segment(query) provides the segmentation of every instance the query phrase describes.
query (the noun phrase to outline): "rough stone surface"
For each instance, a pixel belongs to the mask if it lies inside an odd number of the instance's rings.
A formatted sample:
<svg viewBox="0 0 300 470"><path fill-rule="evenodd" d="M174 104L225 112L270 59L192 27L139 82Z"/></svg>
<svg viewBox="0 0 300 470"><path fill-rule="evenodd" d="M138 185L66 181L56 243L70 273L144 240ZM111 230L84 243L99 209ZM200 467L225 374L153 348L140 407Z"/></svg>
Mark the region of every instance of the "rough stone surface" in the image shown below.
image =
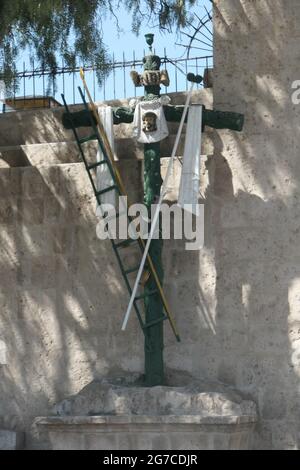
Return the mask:
<svg viewBox="0 0 300 470"><path fill-rule="evenodd" d="M5 430L0 430L0 451L3 450L22 450L24 441L24 437L23 433L21 433Z"/></svg>
<svg viewBox="0 0 300 470"><path fill-rule="evenodd" d="M162 386L147 388L122 379L94 381L76 395L56 405L53 411L57 416L36 419L35 424L44 440L50 442L53 449L124 450L150 449L154 450L199 449L250 449L252 440L254 426L257 420L256 407L253 402L244 400L234 391L219 384L193 383L184 387L170 387ZM210 388L219 392L204 391Z"/></svg>
<svg viewBox="0 0 300 470"><path fill-rule="evenodd" d="M300 78L298 65L300 6L298 0L215 0L214 108L245 113L245 130L240 134L228 131L210 132L210 149L202 160L201 189L205 206L205 247L198 253L184 251L184 242L177 240L164 243L165 286L183 341L178 345L166 325L165 354L166 366L182 377L186 371L194 377L223 382L235 387L258 405L260 421L256 428L254 448L300 449L300 409L299 392L300 360L300 271L299 267L300 223L299 213L300 181L299 138L300 107L291 103L292 82ZM109 243L97 241L95 233L94 201L82 165L63 160L68 164L46 167L1 169L0 174L0 262L1 293L0 336L6 343L7 365L0 366L0 428L27 430L27 447L38 447L35 430L31 425L34 416L48 416L53 405L81 389L95 378L112 373L141 372L143 368L143 338L133 315L125 334L120 331L128 297ZM72 141L72 135L62 130L58 111L33 112L31 122L25 112L0 117L0 143L7 147ZM119 136L128 136L128 127L120 126Z"/></svg>
<svg viewBox="0 0 300 470"><path fill-rule="evenodd" d="M0 341L0 365L6 365L7 363L6 346L5 342L1 340Z"/></svg>
<svg viewBox="0 0 300 470"><path fill-rule="evenodd" d="M117 415L151 415L155 416L174 415L189 415L208 418L241 417L252 418L256 421L256 406L252 401L243 400L237 392L219 383L210 384L206 382L193 382L183 386L168 386L144 387L139 383L142 381L133 376L127 377L97 380L88 385L84 389L74 396L66 399L56 405L52 411L57 415L100 415L104 414Z"/></svg>
<svg viewBox="0 0 300 470"><path fill-rule="evenodd" d="M201 285L212 317L214 333L206 336L204 344L208 355L203 351L199 340L198 354L210 364L211 372L222 380L249 394L259 406L261 423L257 428L255 447L262 448L289 449L300 448L299 414L300 410L299 391L300 353L299 332L300 317L299 300L299 257L300 235L299 200L300 196L299 133L300 106L292 103L292 82L299 79L298 57L300 6L298 0L265 0L261 1L241 0L216 0L214 24L214 106L219 109L245 113L245 128L241 134L226 131L216 132L214 140L214 156L207 165L211 187L207 193L206 244L206 252L213 262L198 263L205 283ZM216 347L213 352L214 338Z"/></svg>

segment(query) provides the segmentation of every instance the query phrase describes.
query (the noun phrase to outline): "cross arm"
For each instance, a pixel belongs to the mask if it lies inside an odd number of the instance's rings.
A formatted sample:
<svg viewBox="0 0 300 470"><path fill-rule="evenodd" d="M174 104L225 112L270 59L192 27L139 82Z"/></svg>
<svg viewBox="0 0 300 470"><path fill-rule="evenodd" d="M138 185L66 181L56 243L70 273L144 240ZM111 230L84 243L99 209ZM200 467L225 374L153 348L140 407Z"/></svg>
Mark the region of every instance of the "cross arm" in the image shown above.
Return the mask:
<svg viewBox="0 0 300 470"><path fill-rule="evenodd" d="M203 105L203 128L206 126L216 129L227 129L235 131L242 131L244 123L244 115L239 113L231 112L227 112L215 110L208 110ZM164 106L164 110L165 116L167 121L180 122L184 107L182 106L169 106Z"/></svg>
<svg viewBox="0 0 300 470"><path fill-rule="evenodd" d="M70 120L71 119L75 128L82 127L91 127L91 116L95 124L97 124L94 116L84 109L84 110L73 112L71 114L71 118L69 117L67 113L63 113L62 120L63 124L66 129L71 129L72 127ZM133 121L134 109L127 107L113 108L113 124L128 123L132 123Z"/></svg>
<svg viewBox="0 0 300 470"><path fill-rule="evenodd" d="M216 129L227 129L235 131L242 131L244 123L244 115L239 113L214 110L209 110L204 107L203 112L203 128L206 126ZM133 123L134 109L127 107L113 108L113 120L114 124L127 123ZM75 127L84 127L91 126L90 113L85 110L84 110L71 113L73 123ZM167 121L176 122L180 121L184 107L182 106L169 106L164 106L164 112ZM64 113L62 120L65 128L71 128L71 124L66 113Z"/></svg>

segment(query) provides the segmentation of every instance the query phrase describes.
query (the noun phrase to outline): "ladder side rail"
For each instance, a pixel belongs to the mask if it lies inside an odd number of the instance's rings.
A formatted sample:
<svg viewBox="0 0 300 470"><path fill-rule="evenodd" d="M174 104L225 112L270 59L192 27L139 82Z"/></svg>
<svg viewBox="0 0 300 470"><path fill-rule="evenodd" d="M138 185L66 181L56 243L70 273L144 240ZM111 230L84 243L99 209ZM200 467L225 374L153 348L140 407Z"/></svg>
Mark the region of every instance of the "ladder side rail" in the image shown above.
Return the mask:
<svg viewBox="0 0 300 470"><path fill-rule="evenodd" d="M71 124L74 135L78 146L80 150L81 157L85 165L86 171L88 172L89 178L93 188L95 196L99 205L101 205L101 197L97 193L97 189L95 185L92 177L89 170L87 161L76 129L73 123L72 115L66 102L64 94L62 96L63 102L66 110L70 119ZM110 239L114 251L122 274L125 281L126 286L130 296L132 292L128 277L125 272L121 258L115 245L116 245L113 239ZM135 301L134 308L138 318L139 322L144 334L145 334L145 325L142 319L142 317L138 307ZM101 143L101 139L98 139L100 145ZM106 156L105 148L103 153ZM97 132L97 127L93 129ZM109 163L105 162L109 165Z"/></svg>
<svg viewBox="0 0 300 470"><path fill-rule="evenodd" d="M99 116L95 105L91 97L86 83L84 78L84 74L82 71L81 77L90 102L91 110L87 104L84 95L80 87L78 87L81 96L86 108L89 112L91 123L99 142L103 143L102 139L104 140L106 148L108 151L108 157L111 163L110 170L113 170L112 176L116 177L121 195L125 196L127 195L125 189L122 179L118 170L114 163L112 151L104 129ZM178 331L165 295L156 270L149 253L146 255L149 268L157 287L166 313L172 329L177 341L180 341L180 337ZM139 243L142 255L143 255L146 246L144 240L139 236ZM98 127L96 127L92 116L93 114L98 125ZM130 219L131 222L133 219Z"/></svg>
<svg viewBox="0 0 300 470"><path fill-rule="evenodd" d="M72 114L71 114L68 106L65 99L65 97L62 93L62 98L64 105L69 117L76 142L80 151L81 156L87 172L88 172L89 179L93 188L95 195L96 195L97 189L93 179L88 168L88 165L84 152L80 143L80 140L72 118ZM98 197L96 196L98 204L99 204Z"/></svg>
<svg viewBox="0 0 300 470"><path fill-rule="evenodd" d="M89 176L89 178L93 188L95 196L99 205L101 205L101 198L97 193L97 189L91 176L83 150L75 127L73 124L72 117L65 99L63 94L62 97L65 107L70 119L72 130L74 134L84 163ZM124 279L127 288L130 296L132 291L130 284L126 275L125 274L122 261L119 254L117 250L113 239L111 239L111 243L114 251ZM135 302L134 308L138 318L141 327L144 334L145 334L145 325L142 319L142 317L138 307Z"/></svg>
<svg viewBox="0 0 300 470"><path fill-rule="evenodd" d="M126 286L130 296L132 293L132 289L129 281L124 269L122 261L117 248L116 249L115 243L113 239L111 239L111 243L117 259L121 272L125 281ZM138 318L141 327L145 335L145 324L143 321L142 316L136 303L135 301L134 306L134 308Z"/></svg>

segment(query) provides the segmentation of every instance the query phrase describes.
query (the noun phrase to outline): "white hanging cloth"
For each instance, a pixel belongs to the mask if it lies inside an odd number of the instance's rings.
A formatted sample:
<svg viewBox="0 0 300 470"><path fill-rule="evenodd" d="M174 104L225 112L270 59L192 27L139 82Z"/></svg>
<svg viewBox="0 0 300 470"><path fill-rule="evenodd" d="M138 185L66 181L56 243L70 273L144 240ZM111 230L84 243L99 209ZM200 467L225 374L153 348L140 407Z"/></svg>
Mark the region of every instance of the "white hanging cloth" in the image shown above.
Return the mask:
<svg viewBox="0 0 300 470"><path fill-rule="evenodd" d="M113 121L113 112L111 106L103 106L98 108L98 113L108 138L113 153L114 155L114 144ZM101 191L114 184L113 178L111 176L108 165L100 165L97 169L97 176L96 180L97 190ZM117 197L116 191L112 191L105 193L101 196L101 204L110 204L116 207ZM98 148L97 157L97 162L104 160L104 156L100 148ZM99 218L103 216L101 209L97 204L96 214Z"/></svg>
<svg viewBox="0 0 300 470"><path fill-rule="evenodd" d="M152 101L141 101L136 105L135 109L133 125L133 134L137 139L137 141L144 144L158 142L166 138L169 134L168 128L163 109L163 106L160 100L156 100Z"/></svg>
<svg viewBox="0 0 300 470"><path fill-rule="evenodd" d="M1 102L3 107L4 107L6 98L6 90L4 81L0 80L0 104ZM1 113L3 111L1 110L0 110Z"/></svg>
<svg viewBox="0 0 300 470"><path fill-rule="evenodd" d="M198 201L200 185L200 163L201 153L202 131L202 113L203 109L202 105L191 105L189 110L184 151L182 172L179 190L178 205L188 211L199 216Z"/></svg>

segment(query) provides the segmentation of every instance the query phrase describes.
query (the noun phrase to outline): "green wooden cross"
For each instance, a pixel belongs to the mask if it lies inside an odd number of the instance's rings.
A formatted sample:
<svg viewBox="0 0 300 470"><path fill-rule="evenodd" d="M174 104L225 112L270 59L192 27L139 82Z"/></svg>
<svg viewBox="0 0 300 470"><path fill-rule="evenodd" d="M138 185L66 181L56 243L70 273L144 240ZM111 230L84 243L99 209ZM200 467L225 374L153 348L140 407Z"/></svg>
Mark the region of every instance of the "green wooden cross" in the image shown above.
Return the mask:
<svg viewBox="0 0 300 470"><path fill-rule="evenodd" d="M150 387L165 384L163 354L163 321L148 328L148 332L145 336L144 350L145 358L145 385ZM160 142L149 144L144 144L144 202L149 212L149 217L151 212L151 205L155 203L159 197L162 183L160 155ZM141 78L135 71L132 76L136 84L144 86L144 101L150 101L160 98L160 66L161 62L158 56L152 54L153 35L149 34L145 36L150 49L150 54L143 59L144 65L144 74ZM235 131L242 131L244 122L244 115L237 113L208 110L203 107L203 129L199 129L199 133L207 126L217 129L227 129ZM145 322L147 323L155 321L163 316L163 306L159 295L145 296ZM162 250L163 244L162 239L154 239L151 243L149 253L162 284L163 282ZM118 107L113 110L113 116L114 124L127 123L133 123L134 109L127 107ZM180 122L183 111L183 106L176 106L166 105L163 110L167 121ZM72 120L75 127L91 126L89 114L86 110L72 113ZM156 289L156 285L151 275L144 285L145 294ZM71 128L70 123L66 114L63 114L63 121L65 128Z"/></svg>

